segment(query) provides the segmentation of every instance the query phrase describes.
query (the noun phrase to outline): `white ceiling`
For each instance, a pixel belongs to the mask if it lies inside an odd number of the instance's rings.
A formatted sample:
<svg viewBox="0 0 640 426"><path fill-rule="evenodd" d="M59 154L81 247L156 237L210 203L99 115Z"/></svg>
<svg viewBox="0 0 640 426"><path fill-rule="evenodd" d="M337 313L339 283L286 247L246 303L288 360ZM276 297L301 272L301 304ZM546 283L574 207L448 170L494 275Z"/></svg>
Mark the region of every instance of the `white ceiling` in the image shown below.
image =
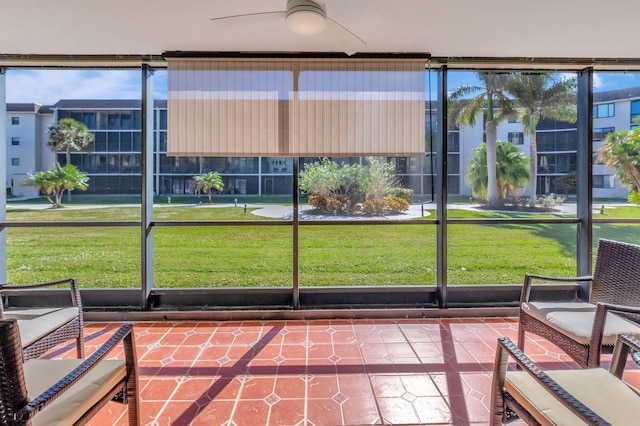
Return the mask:
<svg viewBox="0 0 640 426"><path fill-rule="evenodd" d="M361 51L380 53L427 52L437 57L639 58L637 0L440 0L322 0L326 3L327 15L359 36L368 45ZM160 55L166 51L293 52L335 52L340 50L323 34L304 36L291 33L282 22L258 22L230 27L216 25L209 18L236 14L285 10L286 0L33 0L1 0L0 5L0 55L41 55Z"/></svg>

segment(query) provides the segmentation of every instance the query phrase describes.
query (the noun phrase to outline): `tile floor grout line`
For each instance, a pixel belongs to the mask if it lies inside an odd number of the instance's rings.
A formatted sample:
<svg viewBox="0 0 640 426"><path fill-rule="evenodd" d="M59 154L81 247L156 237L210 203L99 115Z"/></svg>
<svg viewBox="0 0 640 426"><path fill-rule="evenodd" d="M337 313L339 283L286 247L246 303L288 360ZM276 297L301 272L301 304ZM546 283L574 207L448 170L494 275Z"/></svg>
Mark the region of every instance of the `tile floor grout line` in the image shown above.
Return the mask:
<svg viewBox="0 0 640 426"><path fill-rule="evenodd" d="M359 337L356 330L353 320L351 322L352 330L356 339L356 341L362 364L366 376L376 409L378 416L378 420L380 425L384 425L385 423L377 396L373 386L372 380L375 376L371 376L371 375L367 366L367 362L364 354L362 345Z"/></svg>
<svg viewBox="0 0 640 426"><path fill-rule="evenodd" d="M308 363L309 365L309 359L308 355L309 351L309 345L305 343L305 381L304 412L304 417L303 421L305 426L309 424L308 414L309 394L309 385L310 381ZM305 325L306 325L305 330L305 342L309 342L309 327L311 323L310 321L304 321Z"/></svg>

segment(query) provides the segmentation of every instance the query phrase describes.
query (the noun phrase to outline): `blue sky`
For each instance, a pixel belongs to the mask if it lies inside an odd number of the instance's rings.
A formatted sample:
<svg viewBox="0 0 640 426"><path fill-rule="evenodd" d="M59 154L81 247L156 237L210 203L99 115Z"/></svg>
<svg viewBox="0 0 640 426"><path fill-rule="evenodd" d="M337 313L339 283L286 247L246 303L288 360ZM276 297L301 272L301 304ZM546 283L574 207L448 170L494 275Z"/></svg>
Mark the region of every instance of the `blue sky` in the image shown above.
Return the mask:
<svg viewBox="0 0 640 426"><path fill-rule="evenodd" d="M140 70L15 70L9 69L6 77L7 102L13 102L38 103L44 105L51 105L61 99L140 99L142 75ZM154 81L154 95L160 99L166 99L167 81L167 71L156 71Z"/></svg>
<svg viewBox="0 0 640 426"><path fill-rule="evenodd" d="M137 70L53 70L31 69L14 70L10 69L7 73L7 102L39 103L45 105L52 104L61 99L136 99L140 97L141 87L141 71ZM594 91L612 90L628 87L640 86L640 73L618 73L600 72L594 74ZM449 88L452 89L463 84L477 84L473 72L461 72L451 71L448 75ZM166 99L167 83L167 72L163 70L156 72L154 80L154 95L159 99ZM432 91L435 93L437 81L434 74L431 84Z"/></svg>

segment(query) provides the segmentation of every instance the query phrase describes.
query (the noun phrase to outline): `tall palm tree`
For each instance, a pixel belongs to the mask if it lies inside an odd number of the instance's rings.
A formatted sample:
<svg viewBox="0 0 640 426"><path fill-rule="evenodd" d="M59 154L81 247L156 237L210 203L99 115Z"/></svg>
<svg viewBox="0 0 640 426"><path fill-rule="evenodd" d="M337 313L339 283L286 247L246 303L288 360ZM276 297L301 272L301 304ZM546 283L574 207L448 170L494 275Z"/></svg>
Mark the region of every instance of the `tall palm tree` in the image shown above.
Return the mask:
<svg viewBox="0 0 640 426"><path fill-rule="evenodd" d="M503 201L499 191L496 172L496 142L497 138L496 129L498 124L513 114L514 103L507 95L504 88L511 75L507 73L485 72L478 72L477 77L484 86L476 86L462 85L449 95L448 107L450 115L449 121L459 126L466 125L475 126L478 115L486 111L485 135L487 156L487 174L488 178L486 202L488 206L500 206Z"/></svg>
<svg viewBox="0 0 640 426"><path fill-rule="evenodd" d="M207 194L208 196L209 203L212 203L211 190L223 191L222 190L224 187L223 179L218 172L208 172L203 174L192 177L195 187L195 192L198 193L202 192Z"/></svg>
<svg viewBox="0 0 640 426"><path fill-rule="evenodd" d="M500 196L504 198L509 195L514 196L518 196L519 188L527 183L529 175L528 164L529 162L525 154L512 143L504 141L496 141L496 155L497 159L496 163L497 181ZM469 162L469 171L466 177L467 182L471 185L474 197L483 198L486 196L488 179L487 166L487 144L484 143L474 150L473 154Z"/></svg>
<svg viewBox="0 0 640 426"><path fill-rule="evenodd" d="M554 79L551 73L516 73L511 76L505 87L508 93L513 96L518 105L518 112L519 120L522 124L524 133L530 136L530 168L529 175L530 207L535 207L537 191L537 151L536 128L541 118L548 118L570 122L576 122L576 78L560 79Z"/></svg>
<svg viewBox="0 0 640 426"><path fill-rule="evenodd" d="M57 125L50 126L48 130L50 137L49 137L48 145L54 152L61 151L66 151L66 164L71 164L70 155L71 151L84 151L94 139L94 136L85 125L71 118L64 118L59 121Z"/></svg>

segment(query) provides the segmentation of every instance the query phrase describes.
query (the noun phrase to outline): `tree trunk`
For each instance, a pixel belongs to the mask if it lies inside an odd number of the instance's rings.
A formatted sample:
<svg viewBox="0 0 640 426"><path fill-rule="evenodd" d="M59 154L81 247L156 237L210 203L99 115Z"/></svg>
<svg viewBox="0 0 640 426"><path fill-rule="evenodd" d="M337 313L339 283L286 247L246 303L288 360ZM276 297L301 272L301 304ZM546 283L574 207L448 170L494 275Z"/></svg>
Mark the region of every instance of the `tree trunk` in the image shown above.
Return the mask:
<svg viewBox="0 0 640 426"><path fill-rule="evenodd" d="M537 168L538 164L537 159L537 143L535 129L530 136L530 166L529 183L530 197L529 206L534 209L536 205L537 181Z"/></svg>
<svg viewBox="0 0 640 426"><path fill-rule="evenodd" d="M70 164L71 163L70 156L70 150L71 149L67 148L66 153L66 164ZM68 191L67 194L67 198L70 203L71 200L71 191Z"/></svg>
<svg viewBox="0 0 640 426"><path fill-rule="evenodd" d="M487 206L492 207L500 206L502 203L502 197L498 190L497 173L497 155L496 140L497 138L496 125L495 121L491 120L486 122L486 140L487 162L487 173L488 177L487 190Z"/></svg>
<svg viewBox="0 0 640 426"><path fill-rule="evenodd" d="M212 199L211 190L209 190L208 193L208 200L211 205L212 203Z"/></svg>

